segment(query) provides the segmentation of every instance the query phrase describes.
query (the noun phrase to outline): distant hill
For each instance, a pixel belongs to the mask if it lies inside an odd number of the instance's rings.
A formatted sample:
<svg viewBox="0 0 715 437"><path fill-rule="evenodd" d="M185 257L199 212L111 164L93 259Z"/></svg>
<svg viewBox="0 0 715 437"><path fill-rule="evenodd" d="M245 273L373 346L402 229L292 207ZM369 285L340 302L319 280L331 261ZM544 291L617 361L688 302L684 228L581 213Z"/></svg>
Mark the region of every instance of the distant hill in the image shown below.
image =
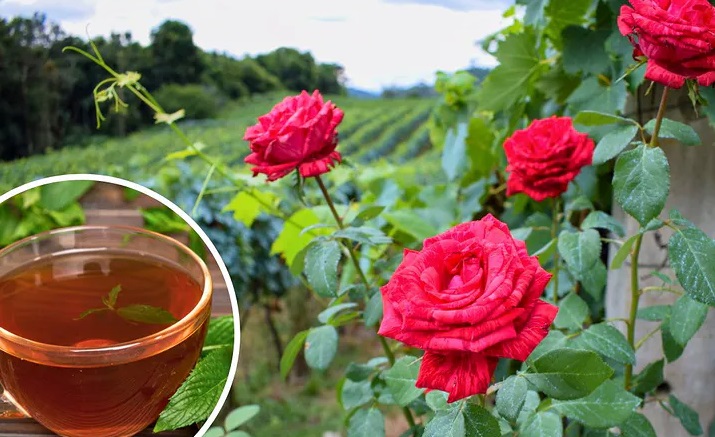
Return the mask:
<svg viewBox="0 0 715 437"><path fill-rule="evenodd" d="M347 95L350 97L365 99L370 99L379 98L381 94L361 89L348 87L347 90Z"/></svg>

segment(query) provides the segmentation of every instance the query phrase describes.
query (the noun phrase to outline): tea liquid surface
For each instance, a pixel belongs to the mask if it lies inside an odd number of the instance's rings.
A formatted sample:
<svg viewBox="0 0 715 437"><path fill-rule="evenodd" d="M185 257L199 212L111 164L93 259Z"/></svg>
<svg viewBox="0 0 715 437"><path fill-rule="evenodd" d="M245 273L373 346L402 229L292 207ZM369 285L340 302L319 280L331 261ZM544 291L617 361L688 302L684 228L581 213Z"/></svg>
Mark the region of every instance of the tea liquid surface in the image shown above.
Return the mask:
<svg viewBox="0 0 715 437"><path fill-rule="evenodd" d="M172 323L151 324L128 321L113 310L105 310L80 317L86 310L105 307L104 301L114 287L121 285L114 307L119 308L131 305L147 305L168 311L176 319L181 319L195 307L202 294L200 284L181 268L135 252L103 252L56 255L25 266L0 278L0 326L21 337L48 344L81 347L103 346L133 340L156 333ZM196 331L178 343L145 358L97 367L61 367L45 362L35 362L17 357L0 349L0 383L33 418L62 436L83 437L123 437L133 435L155 420L194 366L200 354L207 326L205 321Z"/></svg>
<svg viewBox="0 0 715 437"><path fill-rule="evenodd" d="M139 322L128 320L116 311L107 309L102 300L107 298L113 288L120 287L114 307L119 308L138 305L145 305L168 311L178 321L193 309L201 297L202 290L198 283L184 270L147 256L107 252L85 253L80 252L50 257L28 265L0 279L0 327L22 337L47 344L82 347L93 347L129 341L153 334L171 325ZM87 310L106 308L91 314L83 315Z"/></svg>

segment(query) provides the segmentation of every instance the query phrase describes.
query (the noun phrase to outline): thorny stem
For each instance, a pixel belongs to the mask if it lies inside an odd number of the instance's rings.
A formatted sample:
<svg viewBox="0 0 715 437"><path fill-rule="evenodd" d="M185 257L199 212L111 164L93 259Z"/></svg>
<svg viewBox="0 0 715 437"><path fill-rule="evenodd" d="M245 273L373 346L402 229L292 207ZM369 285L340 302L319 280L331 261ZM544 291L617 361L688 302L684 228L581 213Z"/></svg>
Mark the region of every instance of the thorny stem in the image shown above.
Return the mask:
<svg viewBox="0 0 715 437"><path fill-rule="evenodd" d="M553 302L556 303L558 302L559 271L559 254L558 250L554 250L553 261L554 265L553 270ZM559 225L559 217L560 203L558 197L553 199L553 212L552 225L551 232L552 240L557 238L558 229Z"/></svg>
<svg viewBox="0 0 715 437"><path fill-rule="evenodd" d="M339 228L344 230L344 224L342 219L336 209L333 201L321 177L318 174L315 179L320 189ZM371 286L366 276L361 267L358 259L352 247L347 246L347 250L359 277L367 289ZM386 356L391 366L395 365L395 357L385 338L379 335L378 336L379 340ZM416 424L409 407L403 407L403 413L411 429L414 430Z"/></svg>
<svg viewBox="0 0 715 437"><path fill-rule="evenodd" d="M631 254L631 303L627 333L627 338L628 342L635 351L640 344L636 346L635 337L636 317L641 294L638 271L639 257L643 235L639 233L636 238ZM654 129L649 147L658 147L658 136L666 110L669 88L665 87L663 91L656 116ZM624 381L625 390L629 390L633 374L633 365L629 364L625 366Z"/></svg>
<svg viewBox="0 0 715 437"><path fill-rule="evenodd" d="M642 234L637 235L631 255L631 304L629 317L629 321L627 329L627 340L633 349L636 350L635 339L635 332L636 318L640 295L639 288L638 265L638 261L642 240ZM625 368L624 381L624 386L627 391L630 387L633 371L633 364L627 364Z"/></svg>
<svg viewBox="0 0 715 437"><path fill-rule="evenodd" d="M661 99L655 121L655 125L649 146L652 147L658 147L658 136L664 116L667 105L667 100L669 91L669 87L665 87L662 94Z"/></svg>

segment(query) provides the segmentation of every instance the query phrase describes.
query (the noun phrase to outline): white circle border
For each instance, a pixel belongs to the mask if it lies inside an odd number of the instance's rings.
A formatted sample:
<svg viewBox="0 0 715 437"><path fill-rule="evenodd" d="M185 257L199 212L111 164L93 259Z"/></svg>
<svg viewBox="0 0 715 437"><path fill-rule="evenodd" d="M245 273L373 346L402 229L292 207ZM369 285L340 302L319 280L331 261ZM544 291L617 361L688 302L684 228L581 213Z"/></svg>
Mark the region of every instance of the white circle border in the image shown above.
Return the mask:
<svg viewBox="0 0 715 437"><path fill-rule="evenodd" d="M174 203L162 195L148 188L134 182L111 176L92 174L66 174L43 178L22 185L0 195L0 204L19 194L34 188L58 182L75 181L91 181L108 183L123 186L142 193L158 201L178 215L199 235L216 261L226 284L234 320L234 343L231 364L226 384L214 409L204 424L194 437L202 437L213 424L228 398L237 370L240 345L240 321L237 301L234 288L226 266L217 249L207 235L191 217Z"/></svg>

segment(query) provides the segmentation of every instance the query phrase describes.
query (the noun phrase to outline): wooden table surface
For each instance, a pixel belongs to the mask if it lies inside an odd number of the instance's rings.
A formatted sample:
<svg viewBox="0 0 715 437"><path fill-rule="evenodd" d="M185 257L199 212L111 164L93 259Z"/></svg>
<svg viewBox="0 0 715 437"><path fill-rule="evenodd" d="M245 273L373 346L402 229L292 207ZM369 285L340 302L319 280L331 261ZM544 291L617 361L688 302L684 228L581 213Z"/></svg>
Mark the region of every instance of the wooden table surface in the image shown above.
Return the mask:
<svg viewBox="0 0 715 437"><path fill-rule="evenodd" d="M141 197L131 202L124 201L122 188L109 184L97 183L94 188L81 199L85 212L87 225L121 225L143 227L143 219L138 208L162 205L148 197ZM55 436L55 434L33 420L26 418L4 418L0 415L0 437L15 437L22 436L26 437ZM227 287L215 260L211 259L207 263L209 267L214 285L214 294L212 306L212 316L231 315L232 311ZM193 437L199 429L195 427L189 427L174 431L155 434L150 428L136 435L146 437L150 436L159 437ZM181 239L181 235L176 238Z"/></svg>
<svg viewBox="0 0 715 437"><path fill-rule="evenodd" d="M2 419L0 422L0 437L16 437L20 436L29 437L43 437L56 435L31 419ZM150 428L136 435L139 437L146 437L150 436L159 437L192 437L197 433L197 428L190 427L174 431L170 431L154 434Z"/></svg>

